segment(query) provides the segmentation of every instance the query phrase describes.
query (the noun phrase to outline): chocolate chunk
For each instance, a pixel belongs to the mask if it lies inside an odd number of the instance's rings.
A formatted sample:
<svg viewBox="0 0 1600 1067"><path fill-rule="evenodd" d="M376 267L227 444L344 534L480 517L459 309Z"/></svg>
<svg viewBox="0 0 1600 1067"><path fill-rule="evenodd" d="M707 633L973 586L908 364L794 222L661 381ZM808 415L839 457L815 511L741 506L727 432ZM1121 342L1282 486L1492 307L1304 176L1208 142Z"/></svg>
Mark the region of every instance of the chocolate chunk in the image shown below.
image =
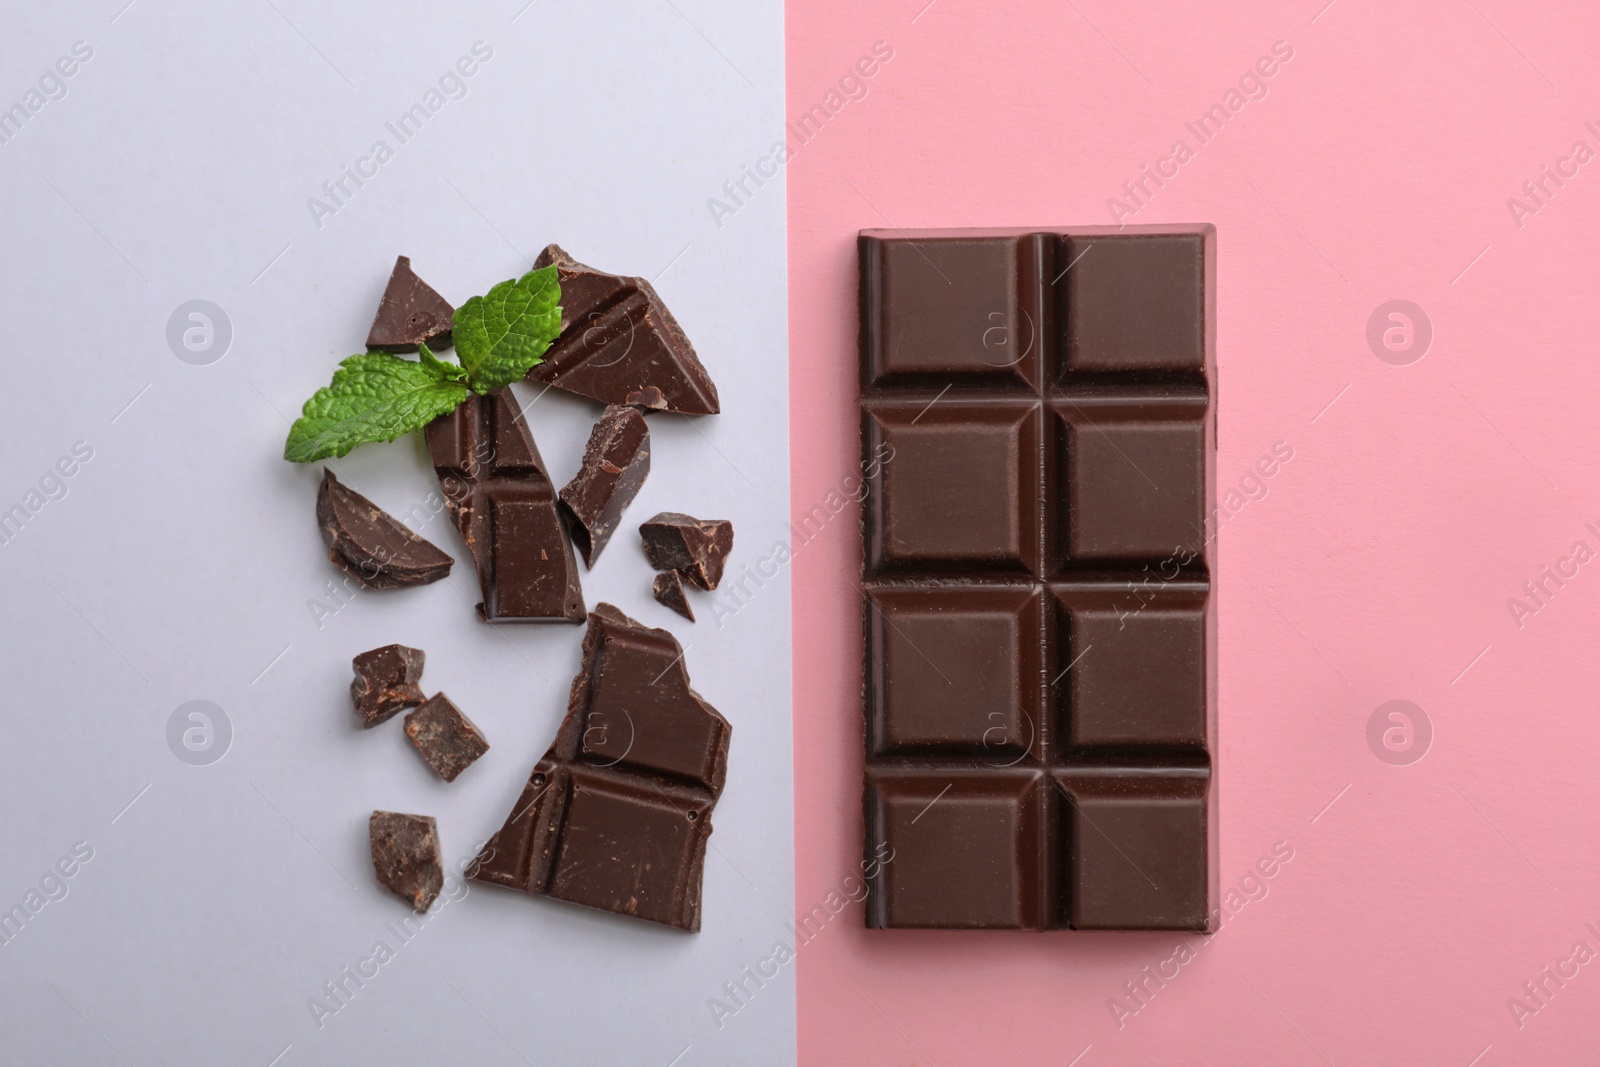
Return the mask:
<svg viewBox="0 0 1600 1067"><path fill-rule="evenodd" d="M354 707L365 728L370 728L389 719L399 711L423 703L424 697L418 684L424 667L425 653L421 650L397 644L390 644L354 656L352 663L356 676L350 687Z"/></svg>
<svg viewBox="0 0 1600 1067"><path fill-rule="evenodd" d="M316 515L332 562L368 589L391 589L428 584L447 576L453 564L453 559L373 504L370 500L339 482L332 470L326 467L317 500Z"/></svg>
<svg viewBox="0 0 1600 1067"><path fill-rule="evenodd" d="M478 609L484 619L582 621L585 614L577 568L552 484L513 396L504 388L483 396L471 396L453 412L436 420L426 428L426 439L449 512L476 564L483 600Z"/></svg>
<svg viewBox="0 0 1600 1067"><path fill-rule="evenodd" d="M664 571L656 575L653 584L653 593L656 600L693 622L694 618L691 606L688 602L681 573L677 571Z"/></svg>
<svg viewBox="0 0 1600 1067"><path fill-rule="evenodd" d="M410 904L417 913L426 913L444 885L440 846L435 819L430 817L379 811L374 811L369 820L369 833L371 856L377 879L381 885Z"/></svg>
<svg viewBox="0 0 1600 1067"><path fill-rule="evenodd" d="M408 257L398 256L367 338L367 349L395 353L416 351L423 342L435 350L451 346L454 308L413 272Z"/></svg>
<svg viewBox="0 0 1600 1067"><path fill-rule="evenodd" d="M878 861L868 887L867 924L873 927L1210 930L1218 919L1215 818L1216 630L1209 518L1215 515L1214 229L1200 226L1162 230L865 232L861 236L860 404L867 491L863 501L866 760L865 855Z"/></svg>
<svg viewBox="0 0 1600 1067"><path fill-rule="evenodd" d="M407 735L427 763L444 781L451 782L489 749L489 745L475 726L443 693L438 693L406 716L404 728Z"/></svg>
<svg viewBox="0 0 1600 1067"><path fill-rule="evenodd" d="M631 406L609 405L595 425L588 441L580 470L560 492L561 505L578 551L590 569L611 537L623 512L642 486L650 468L650 436L644 417Z"/></svg>
<svg viewBox="0 0 1600 1067"><path fill-rule="evenodd" d="M550 245L540 254L535 267L557 265L562 301L562 333L527 377L609 404L629 404L689 414L713 414L719 411L717 391L689 341L650 283L642 278L610 275L572 260L559 246Z"/></svg>
<svg viewBox="0 0 1600 1067"><path fill-rule="evenodd" d="M675 570L694 585L704 590L714 590L722 578L726 558L733 545L733 527L729 520L699 520L683 513L661 512L640 526L645 553L652 567L658 570Z"/></svg>
<svg viewBox="0 0 1600 1067"><path fill-rule="evenodd" d="M572 685L568 713L552 746L538 763L506 823L488 842L468 872L473 879L693 931L700 928L702 875L712 810L724 786L730 725L690 687L681 647L667 631L645 627L604 602L591 613L583 645L583 664Z"/></svg>

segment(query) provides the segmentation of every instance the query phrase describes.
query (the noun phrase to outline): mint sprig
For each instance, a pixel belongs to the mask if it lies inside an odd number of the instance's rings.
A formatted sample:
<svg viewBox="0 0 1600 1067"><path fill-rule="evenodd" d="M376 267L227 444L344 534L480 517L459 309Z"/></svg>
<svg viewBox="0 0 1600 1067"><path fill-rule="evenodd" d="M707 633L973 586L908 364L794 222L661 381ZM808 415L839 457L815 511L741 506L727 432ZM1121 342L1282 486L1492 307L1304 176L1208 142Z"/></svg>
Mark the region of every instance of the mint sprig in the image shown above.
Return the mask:
<svg viewBox="0 0 1600 1067"><path fill-rule="evenodd" d="M520 379L539 361L560 330L559 283L554 265L496 285L484 296L472 298L455 311L453 330L459 365L440 360L423 344L417 362L377 351L354 355L341 362L329 385L317 391L303 406L301 417L291 426L283 458L296 463L341 457L361 443L394 440L452 411L472 393L482 395Z"/></svg>
<svg viewBox="0 0 1600 1067"><path fill-rule="evenodd" d="M467 372L469 384L480 395L523 378L560 332L559 282L555 265L526 273L522 278L497 284L484 296L471 298L455 312L453 333L458 359Z"/></svg>

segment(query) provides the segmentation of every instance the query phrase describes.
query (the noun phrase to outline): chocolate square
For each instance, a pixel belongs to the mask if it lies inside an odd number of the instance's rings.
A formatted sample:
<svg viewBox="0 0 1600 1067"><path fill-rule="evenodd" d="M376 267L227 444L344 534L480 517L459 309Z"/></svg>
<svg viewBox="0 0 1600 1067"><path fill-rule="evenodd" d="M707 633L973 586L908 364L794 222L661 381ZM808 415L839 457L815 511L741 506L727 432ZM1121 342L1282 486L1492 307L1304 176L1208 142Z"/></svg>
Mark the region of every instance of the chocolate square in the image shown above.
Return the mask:
<svg viewBox="0 0 1600 1067"><path fill-rule="evenodd" d="M1056 288L1062 306L1059 313L1063 336L1062 350L1066 372L1187 372L1200 375L1206 368L1206 234L1202 233L1063 235L1056 258L1065 272Z"/></svg>
<svg viewBox="0 0 1600 1067"><path fill-rule="evenodd" d="M1059 400L1053 403L1061 450L1055 470L1064 490L1056 492L1058 537L1065 538L1065 554L1074 559L1186 564L1204 552L1206 537L1206 434L1204 402L1154 400L1143 404L1103 404L1086 397L1082 401Z"/></svg>
<svg viewBox="0 0 1600 1067"><path fill-rule="evenodd" d="M898 927L1022 929L1038 927L1045 873L1040 866L1039 776L1035 773L1007 773L981 776L868 777L868 853L891 857L878 871L871 924Z"/></svg>
<svg viewBox="0 0 1600 1067"><path fill-rule="evenodd" d="M1108 778L1058 776L1060 818L1071 844L1062 876L1071 924L1075 929L1187 929L1199 932L1209 928L1207 778L1199 775L1158 780L1144 777Z"/></svg>
<svg viewBox="0 0 1600 1067"><path fill-rule="evenodd" d="M870 404L865 417L869 454L885 457L869 485L866 517L869 571L908 566L998 570L1025 575L1037 567L1039 556L1039 483L1041 476L1041 411L1037 402L973 401L967 397L930 397Z"/></svg>
<svg viewBox="0 0 1600 1067"><path fill-rule="evenodd" d="M675 802L664 794L644 794L614 781L586 775L574 769L560 842L550 870L549 896L660 923L676 924L682 883L697 851L703 853L705 841L698 828L700 808ZM606 856L606 863L594 863L595 856Z"/></svg>
<svg viewBox="0 0 1600 1067"><path fill-rule="evenodd" d="M863 288L872 292L863 319L864 372L866 385L929 379L942 385L952 380L988 381L1030 389L1039 381L1043 330L1048 329L1041 280L1050 239L1047 235L991 236L963 234L906 241L865 240L861 247Z"/></svg>
<svg viewBox="0 0 1600 1067"><path fill-rule="evenodd" d="M1041 596L1033 585L999 586L953 583L935 588L888 588L868 591L868 659L876 674L868 683L869 748L877 755L918 754L968 755L1002 767L1017 764L1037 748L1041 729L1040 700Z"/></svg>
<svg viewBox="0 0 1600 1067"><path fill-rule="evenodd" d="M1206 670L1207 622L1205 589L1191 580L1156 578L1108 592L1104 587L1060 585L1051 587L1058 618L1058 665L1051 667L1057 713L1053 720L1072 746L1190 746L1202 750L1207 736L1208 679Z"/></svg>

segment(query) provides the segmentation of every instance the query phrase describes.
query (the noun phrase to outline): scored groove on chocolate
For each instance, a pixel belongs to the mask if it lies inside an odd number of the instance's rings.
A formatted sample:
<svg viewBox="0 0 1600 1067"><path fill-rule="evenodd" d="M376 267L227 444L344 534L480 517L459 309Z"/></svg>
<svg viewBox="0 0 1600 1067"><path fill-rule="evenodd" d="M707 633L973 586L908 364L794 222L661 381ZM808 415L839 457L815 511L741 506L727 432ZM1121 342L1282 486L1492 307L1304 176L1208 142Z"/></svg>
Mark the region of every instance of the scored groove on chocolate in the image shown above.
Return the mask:
<svg viewBox="0 0 1600 1067"><path fill-rule="evenodd" d="M1207 226L1033 231L863 231L860 238L864 592L866 756L865 856L882 858L869 885L869 927L1213 930L1217 892L1215 784L1216 646L1211 540L1215 518L1214 228Z"/></svg>

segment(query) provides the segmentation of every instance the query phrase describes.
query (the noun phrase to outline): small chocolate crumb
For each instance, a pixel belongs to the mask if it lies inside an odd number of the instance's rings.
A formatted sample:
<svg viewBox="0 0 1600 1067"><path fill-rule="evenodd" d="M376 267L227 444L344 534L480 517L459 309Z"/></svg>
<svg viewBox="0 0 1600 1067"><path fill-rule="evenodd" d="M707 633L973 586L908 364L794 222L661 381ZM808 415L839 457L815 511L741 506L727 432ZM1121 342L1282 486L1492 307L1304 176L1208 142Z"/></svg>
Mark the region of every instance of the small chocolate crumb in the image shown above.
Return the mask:
<svg viewBox="0 0 1600 1067"><path fill-rule="evenodd" d="M682 576L679 571L663 571L655 576L653 587L654 596L657 601L693 622L694 616L687 599Z"/></svg>
<svg viewBox="0 0 1600 1067"><path fill-rule="evenodd" d="M447 576L454 560L431 543L423 539L360 494L339 482L331 469L325 468L317 499L316 516L332 562L366 588L378 590L424 585Z"/></svg>
<svg viewBox="0 0 1600 1067"><path fill-rule="evenodd" d="M435 820L430 817L380 811L374 811L369 820L369 833L371 856L378 883L409 903L417 913L425 913L440 893L443 882L440 845Z"/></svg>
<svg viewBox="0 0 1600 1067"><path fill-rule="evenodd" d="M353 658L352 665L357 677L351 683L350 689L355 711L361 718L364 728L370 728L389 719L399 711L423 703L424 696L418 684L424 667L425 653L421 650L397 644L391 644L359 654Z"/></svg>
<svg viewBox="0 0 1600 1067"><path fill-rule="evenodd" d="M423 758L436 773L447 782L451 782L489 749L489 745L472 722L441 692L407 715L404 724L405 732Z"/></svg>
<svg viewBox="0 0 1600 1067"><path fill-rule="evenodd" d="M692 584L704 590L714 590L722 578L726 558L733 545L733 527L729 520L699 520L682 513L661 512L639 527L646 556L654 569L678 571Z"/></svg>

